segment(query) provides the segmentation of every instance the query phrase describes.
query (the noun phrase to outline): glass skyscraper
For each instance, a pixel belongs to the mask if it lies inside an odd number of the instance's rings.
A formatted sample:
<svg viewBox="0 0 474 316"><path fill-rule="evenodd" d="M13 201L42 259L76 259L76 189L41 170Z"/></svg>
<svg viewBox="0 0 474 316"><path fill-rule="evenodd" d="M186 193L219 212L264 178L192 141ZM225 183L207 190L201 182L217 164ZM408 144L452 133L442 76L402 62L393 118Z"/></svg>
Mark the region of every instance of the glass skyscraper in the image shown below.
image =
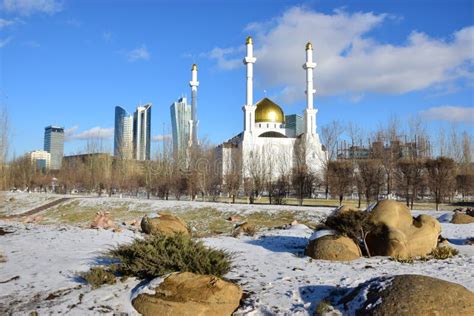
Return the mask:
<svg viewBox="0 0 474 316"><path fill-rule="evenodd" d="M119 106L115 106L115 118L114 141L114 155L122 159L133 159L133 115L130 115L126 110Z"/></svg>
<svg viewBox="0 0 474 316"><path fill-rule="evenodd" d="M172 129L173 149L173 153L176 158L180 158L185 157L189 141L190 129L190 125L189 121L192 119L192 112L191 105L188 105L185 97L181 97L178 101L173 103L170 108L171 116Z"/></svg>
<svg viewBox="0 0 474 316"><path fill-rule="evenodd" d="M299 136L300 134L304 133L304 121L302 116L296 114L292 114L290 115L286 115L285 118L285 127L294 131L295 135L295 136Z"/></svg>
<svg viewBox="0 0 474 316"><path fill-rule="evenodd" d="M44 141L44 150L51 154L51 158L50 167L51 170L59 170L62 165L62 161L64 153L64 128L55 126L49 126L45 128Z"/></svg>
<svg viewBox="0 0 474 316"><path fill-rule="evenodd" d="M126 110L118 106L115 109L115 120L114 143L114 155L122 159L150 160L151 156L151 104L147 104L142 106L138 106L133 115L129 114Z"/></svg>
<svg viewBox="0 0 474 316"><path fill-rule="evenodd" d="M134 151L135 159L140 160L150 160L151 156L151 104L147 104L142 106L138 106L134 114L133 123L133 129Z"/></svg>

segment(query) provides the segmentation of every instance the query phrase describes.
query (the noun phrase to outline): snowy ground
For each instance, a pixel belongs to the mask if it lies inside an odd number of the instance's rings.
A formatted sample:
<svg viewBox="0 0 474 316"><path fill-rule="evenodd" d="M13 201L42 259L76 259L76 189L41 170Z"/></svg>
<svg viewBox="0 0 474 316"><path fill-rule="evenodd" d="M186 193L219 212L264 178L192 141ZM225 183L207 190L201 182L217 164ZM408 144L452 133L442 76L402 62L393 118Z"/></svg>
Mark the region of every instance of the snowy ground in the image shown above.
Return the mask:
<svg viewBox="0 0 474 316"><path fill-rule="evenodd" d="M205 238L205 243L211 246L229 250L235 254L233 270L225 277L241 285L247 296L244 305L237 311L236 315L312 315L320 300L338 287L352 287L375 276L402 274L423 274L461 284L474 291L474 275L472 271L474 264L474 246L463 245L465 240L474 235L474 224L462 225L442 223L442 235L448 238L454 247L460 250L460 255L452 259L404 264L392 261L385 257L363 258L347 263L313 260L303 255L303 251L312 230L303 225L294 225L287 229L273 229L260 232L254 237L235 238L223 235ZM77 315L107 313L120 313L136 314L130 303L131 295L144 284L133 278L93 290L78 277L78 273L103 262L99 257L102 252L120 243L128 242L139 235L127 229L118 234L110 231L85 229L80 227L60 224L42 225L0 221L0 227L13 233L0 235L0 250L8 260L0 265L0 314L9 313L22 315L35 310L40 314L56 313ZM147 212L166 207L177 213L184 213L202 203L158 201L162 202L135 201L139 203L150 203ZM265 210L272 212L281 209L270 206L230 205L210 203L212 207L227 212L245 214ZM309 207L300 209L301 212L310 212L316 220L329 214L329 209ZM104 199L82 199L80 203L103 203ZM293 211L296 207L282 206ZM109 204L115 201L104 201Z"/></svg>

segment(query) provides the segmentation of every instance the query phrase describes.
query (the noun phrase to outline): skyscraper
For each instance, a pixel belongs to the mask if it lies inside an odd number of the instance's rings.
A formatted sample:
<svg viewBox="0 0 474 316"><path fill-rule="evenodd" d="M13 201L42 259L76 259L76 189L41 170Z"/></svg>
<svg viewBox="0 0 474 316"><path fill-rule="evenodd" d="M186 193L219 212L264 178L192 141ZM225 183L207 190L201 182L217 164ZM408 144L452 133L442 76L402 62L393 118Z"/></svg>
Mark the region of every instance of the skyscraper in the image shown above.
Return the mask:
<svg viewBox="0 0 474 316"><path fill-rule="evenodd" d="M55 126L49 126L45 128L44 143L44 150L51 154L51 158L50 169L53 170L59 170L62 165L62 160L64 153L64 128Z"/></svg>
<svg viewBox="0 0 474 316"><path fill-rule="evenodd" d="M133 121L133 132L134 154L135 159L140 160L150 160L151 154L151 108L153 104L149 103L142 106L138 106L134 114Z"/></svg>
<svg viewBox="0 0 474 316"><path fill-rule="evenodd" d="M134 150L133 143L133 115L129 114L126 110L119 106L115 106L115 119L114 142L114 155L122 159L132 159Z"/></svg>
<svg viewBox="0 0 474 316"><path fill-rule="evenodd" d="M191 130L190 121L192 118L192 110L191 105L188 105L185 96L177 100L179 101L173 103L170 108L172 128L173 147L173 151L174 157L179 158L185 157L187 148L189 143L189 138Z"/></svg>
<svg viewBox="0 0 474 316"><path fill-rule="evenodd" d="M294 136L298 136L305 132L304 131L304 124L303 117L299 115L295 114L290 114L292 115L286 115L285 118L285 124L286 128L294 131Z"/></svg>

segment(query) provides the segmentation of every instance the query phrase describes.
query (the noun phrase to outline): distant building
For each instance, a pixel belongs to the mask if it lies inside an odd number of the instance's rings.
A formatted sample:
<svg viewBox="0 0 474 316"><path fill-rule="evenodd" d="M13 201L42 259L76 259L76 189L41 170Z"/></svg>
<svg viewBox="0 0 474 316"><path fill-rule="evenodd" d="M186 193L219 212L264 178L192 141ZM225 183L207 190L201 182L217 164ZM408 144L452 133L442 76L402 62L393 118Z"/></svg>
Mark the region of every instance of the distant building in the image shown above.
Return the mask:
<svg viewBox="0 0 474 316"><path fill-rule="evenodd" d="M297 114L292 114L290 115L286 115L285 118L285 122L286 128L294 131L294 135L296 136L300 135L304 133L304 121L302 116Z"/></svg>
<svg viewBox="0 0 474 316"><path fill-rule="evenodd" d="M65 165L69 165L73 164L77 162L85 163L90 159L112 159L111 155L108 153L86 153L84 154L80 154L64 156L63 161Z"/></svg>
<svg viewBox="0 0 474 316"><path fill-rule="evenodd" d="M123 159L150 160L151 146L151 104L147 104L142 106L138 106L133 115L128 113L125 109L119 106L115 107L115 119L114 142L114 156Z"/></svg>
<svg viewBox="0 0 474 316"><path fill-rule="evenodd" d="M114 155L122 159L133 159L133 115L129 114L126 110L119 106L115 106L115 118L114 141Z"/></svg>
<svg viewBox="0 0 474 316"><path fill-rule="evenodd" d="M133 120L133 129L134 151L134 155L136 160L150 160L151 156L151 110L152 104L147 104L142 106L137 107Z"/></svg>
<svg viewBox="0 0 474 316"><path fill-rule="evenodd" d="M372 142L369 147L353 145L349 146L345 142L339 143L337 150L337 159L383 159L389 157L394 159L409 158L428 158L431 154L430 143L424 138L418 137L411 141L407 141L407 137L399 137L400 140L393 140L389 141L379 140ZM405 138L405 142L401 140Z"/></svg>
<svg viewBox="0 0 474 316"><path fill-rule="evenodd" d="M44 150L51 154L51 158L50 169L53 170L58 170L61 168L63 155L64 155L64 128L55 126L49 126L45 128L44 141Z"/></svg>
<svg viewBox="0 0 474 316"><path fill-rule="evenodd" d="M31 160L32 165L34 165L35 169L38 170L45 171L50 169L51 161L51 155L49 152L41 150L38 150L27 153L27 157Z"/></svg>
<svg viewBox="0 0 474 316"><path fill-rule="evenodd" d="M184 96L177 101L173 103L170 108L171 116L172 129L173 151L174 157L185 157L188 146L190 135L191 130L190 121L192 117L192 109L191 105L187 104L187 100Z"/></svg>

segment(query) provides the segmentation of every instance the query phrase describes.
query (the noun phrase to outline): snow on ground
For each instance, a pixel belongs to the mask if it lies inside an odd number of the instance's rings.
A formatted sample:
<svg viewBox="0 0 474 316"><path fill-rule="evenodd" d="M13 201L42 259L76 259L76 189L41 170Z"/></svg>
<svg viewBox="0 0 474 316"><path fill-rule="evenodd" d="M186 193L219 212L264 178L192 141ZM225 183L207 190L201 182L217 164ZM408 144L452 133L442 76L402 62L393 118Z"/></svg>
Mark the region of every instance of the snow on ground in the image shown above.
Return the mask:
<svg viewBox="0 0 474 316"><path fill-rule="evenodd" d="M311 259L303 255L304 248L313 231L304 225L294 225L287 229L276 229L259 232L255 237L232 238L224 235L202 239L208 246L229 250L234 253L234 268L226 277L242 286L247 296L243 306L237 311L236 315L312 315L320 300L339 287L353 287L373 277L400 274L419 274L431 276L461 284L474 291L474 276L472 270L474 263L474 247L463 244L465 240L474 235L474 224L462 225L442 223L442 234L460 251L460 255L447 260L432 260L428 262L398 263L386 257L363 258L350 262L333 262ZM73 315L126 313L136 315L130 302L131 296L146 285L133 278L93 290L78 277L78 272L87 270L93 265L103 263L99 254L115 245L130 241L138 235L128 230L116 234L110 231L85 229L66 225L27 225L9 221L0 221L0 227L13 233L0 236L0 250L7 258L6 263L0 263L0 283L19 275L19 279L0 284L0 314L8 311L20 315L36 310L39 314L68 313ZM259 205L230 205L223 203L188 202L124 199L82 198L80 203L93 204L129 200L134 201L136 207L148 202L150 207L146 211L158 210L167 207L178 214L187 210L209 206L227 212L245 214L257 211L273 211L287 208L310 213L319 218L326 216L331 210L327 208ZM416 215L430 212L412 212Z"/></svg>
<svg viewBox="0 0 474 316"><path fill-rule="evenodd" d="M115 245L133 240L135 234L130 231L119 233L103 230L82 229L70 226L30 225L0 221L0 226L6 231L14 232L0 236L0 249L7 259L6 263L0 263L0 283L19 275L18 279L0 285L0 315L7 311L19 314L35 310L41 315L52 312L64 313L69 312L80 314L93 313L88 309L93 307L95 312L106 311L134 312L129 299L130 287L134 287L138 282L131 278L127 283L107 286L92 292L89 286L85 286L79 276L80 272L87 271L92 266L101 263L100 254L104 251ZM71 306L77 303L77 307ZM60 297L54 298L55 294Z"/></svg>
<svg viewBox="0 0 474 316"><path fill-rule="evenodd" d="M313 212L319 215L323 214L328 214L335 208L306 206L282 205L256 204L235 204L219 202L209 202L197 200L195 201L185 201L153 199L147 199L107 197L90 197L86 198L78 198L80 207L92 207L100 205L102 207L114 207L126 205L131 210L140 210L156 212L166 210L172 211L177 214L191 210L203 208L212 208L225 213L237 213L244 216L255 212L264 211L270 213L281 211Z"/></svg>
<svg viewBox="0 0 474 316"><path fill-rule="evenodd" d="M63 195L42 193L42 194L37 193L17 192L0 192L0 215L8 215L17 214L21 213L26 212L34 208L63 197Z"/></svg>
<svg viewBox="0 0 474 316"><path fill-rule="evenodd" d="M434 277L461 284L474 291L474 275L472 271L474 264L474 253L471 246L461 245L461 241L473 236L474 224L464 225L443 224L443 235L456 241L453 246L460 250L460 256L445 260L432 260L428 262L416 262L412 264L404 264L393 261L386 257L362 258L349 262L334 262L319 260L314 260L303 256L304 248L312 231L303 225L298 225L286 230L279 230L269 231L255 239L249 238L236 239L231 237L218 237L205 239L206 244L214 247L226 249L235 253L235 267L227 277L238 282L250 295L245 305L241 307L238 314L261 315L275 314L284 315L312 315L320 300L339 287L354 287L360 283L377 276L405 274L420 274Z"/></svg>

